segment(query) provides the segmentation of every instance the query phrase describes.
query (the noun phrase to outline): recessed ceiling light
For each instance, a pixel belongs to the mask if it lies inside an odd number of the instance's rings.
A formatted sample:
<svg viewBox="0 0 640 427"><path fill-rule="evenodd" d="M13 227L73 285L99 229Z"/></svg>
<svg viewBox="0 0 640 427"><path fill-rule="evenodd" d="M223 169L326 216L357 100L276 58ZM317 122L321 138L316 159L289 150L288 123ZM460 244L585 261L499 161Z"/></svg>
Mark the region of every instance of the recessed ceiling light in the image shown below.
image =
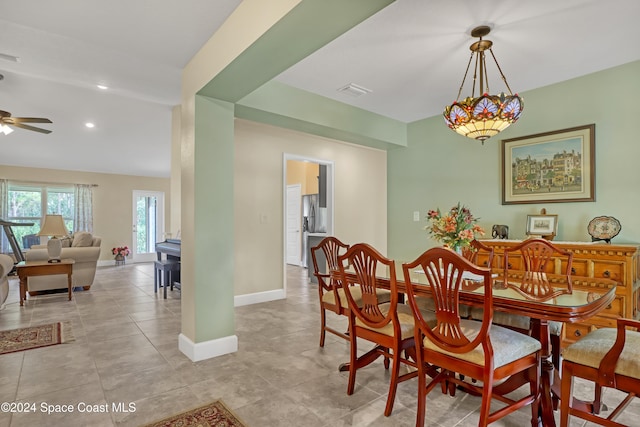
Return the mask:
<svg viewBox="0 0 640 427"><path fill-rule="evenodd" d="M85 123L85 126L88 128L94 128L95 126L95 124L90 122L86 122L88 123Z"/></svg>
<svg viewBox="0 0 640 427"><path fill-rule="evenodd" d="M103 84L97 84L97 87L102 90L107 90L108 88L109 87Z"/></svg>

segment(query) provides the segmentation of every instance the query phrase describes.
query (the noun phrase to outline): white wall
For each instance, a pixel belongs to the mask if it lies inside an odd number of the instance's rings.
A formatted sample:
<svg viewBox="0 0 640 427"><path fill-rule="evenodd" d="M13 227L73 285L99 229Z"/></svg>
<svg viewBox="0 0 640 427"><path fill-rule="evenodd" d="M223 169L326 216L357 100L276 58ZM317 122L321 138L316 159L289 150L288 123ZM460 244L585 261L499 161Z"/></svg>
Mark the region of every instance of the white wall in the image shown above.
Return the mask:
<svg viewBox="0 0 640 427"><path fill-rule="evenodd" d="M285 129L236 119L235 130L235 252L235 295L241 295L278 289L282 289L284 258L284 182L283 173L285 153L335 162L335 236L347 243L368 242L383 253L387 250L386 152L344 143Z"/></svg>

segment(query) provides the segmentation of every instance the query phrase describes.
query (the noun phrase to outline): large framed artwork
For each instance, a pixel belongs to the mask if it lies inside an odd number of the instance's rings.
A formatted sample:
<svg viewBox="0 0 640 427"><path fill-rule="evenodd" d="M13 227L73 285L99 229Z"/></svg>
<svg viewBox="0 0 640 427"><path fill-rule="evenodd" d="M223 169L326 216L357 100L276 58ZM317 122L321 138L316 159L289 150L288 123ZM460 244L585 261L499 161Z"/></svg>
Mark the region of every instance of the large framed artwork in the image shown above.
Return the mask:
<svg viewBox="0 0 640 427"><path fill-rule="evenodd" d="M512 204L595 201L595 124L588 125L504 140L502 142L502 205Z"/></svg>

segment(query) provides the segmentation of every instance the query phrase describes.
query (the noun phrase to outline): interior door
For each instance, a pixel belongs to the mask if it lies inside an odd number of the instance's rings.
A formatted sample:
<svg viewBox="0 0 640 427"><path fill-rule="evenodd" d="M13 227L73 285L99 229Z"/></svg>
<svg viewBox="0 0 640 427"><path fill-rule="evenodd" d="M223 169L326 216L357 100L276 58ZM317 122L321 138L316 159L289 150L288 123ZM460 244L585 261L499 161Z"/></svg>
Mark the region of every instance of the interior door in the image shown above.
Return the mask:
<svg viewBox="0 0 640 427"><path fill-rule="evenodd" d="M287 185L286 194L286 254L287 264L301 265L301 241L302 237L301 228L301 184L294 184L292 185Z"/></svg>
<svg viewBox="0 0 640 427"><path fill-rule="evenodd" d="M132 254L134 262L144 262L156 260L155 246L157 242L163 241L164 231L164 192L159 192L133 190L133 207Z"/></svg>

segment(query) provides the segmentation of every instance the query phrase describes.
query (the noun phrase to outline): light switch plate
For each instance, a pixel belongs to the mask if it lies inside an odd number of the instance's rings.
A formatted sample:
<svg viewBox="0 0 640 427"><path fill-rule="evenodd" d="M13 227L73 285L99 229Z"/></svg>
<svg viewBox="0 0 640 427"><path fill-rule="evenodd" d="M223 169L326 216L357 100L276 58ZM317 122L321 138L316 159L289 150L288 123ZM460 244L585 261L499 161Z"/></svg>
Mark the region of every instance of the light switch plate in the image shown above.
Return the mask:
<svg viewBox="0 0 640 427"><path fill-rule="evenodd" d="M414 211L413 214L413 220L416 222L420 221L420 215L419 211Z"/></svg>

